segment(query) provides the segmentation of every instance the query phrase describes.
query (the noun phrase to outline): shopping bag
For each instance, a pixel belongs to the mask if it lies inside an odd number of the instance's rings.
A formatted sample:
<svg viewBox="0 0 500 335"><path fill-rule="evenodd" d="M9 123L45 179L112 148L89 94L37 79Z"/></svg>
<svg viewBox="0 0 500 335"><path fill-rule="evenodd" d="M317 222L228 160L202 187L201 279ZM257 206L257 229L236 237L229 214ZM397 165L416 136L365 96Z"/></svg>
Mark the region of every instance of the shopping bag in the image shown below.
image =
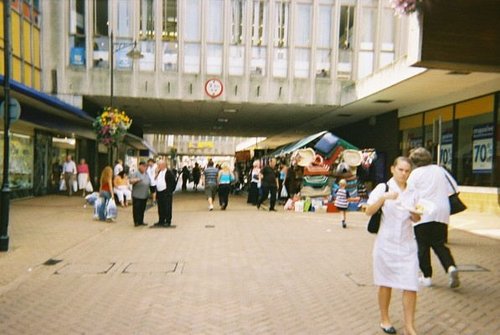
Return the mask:
<svg viewBox="0 0 500 335"><path fill-rule="evenodd" d="M117 207L114 199L113 197L109 199L106 205L106 219L116 219L117 215Z"/></svg>
<svg viewBox="0 0 500 335"><path fill-rule="evenodd" d="M288 193L286 188L285 185L283 185L280 193L280 198L288 198Z"/></svg>
<svg viewBox="0 0 500 335"><path fill-rule="evenodd" d="M89 180L86 185L85 190L88 192L93 192L93 187L91 182Z"/></svg>
<svg viewBox="0 0 500 335"><path fill-rule="evenodd" d="M67 190L66 185L66 183L64 179L60 179L59 186L59 190L61 191L65 191Z"/></svg>
<svg viewBox="0 0 500 335"><path fill-rule="evenodd" d="M72 184L73 190L73 192L77 192L78 190L78 184L76 180L73 180Z"/></svg>

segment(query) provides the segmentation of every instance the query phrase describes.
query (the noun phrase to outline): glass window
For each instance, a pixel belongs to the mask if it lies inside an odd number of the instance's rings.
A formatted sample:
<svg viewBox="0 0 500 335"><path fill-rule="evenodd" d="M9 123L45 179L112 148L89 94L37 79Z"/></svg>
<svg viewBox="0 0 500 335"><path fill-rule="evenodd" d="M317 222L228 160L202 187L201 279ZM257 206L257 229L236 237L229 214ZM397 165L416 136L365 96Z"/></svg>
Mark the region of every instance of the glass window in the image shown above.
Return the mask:
<svg viewBox="0 0 500 335"><path fill-rule="evenodd" d="M231 3L231 44L239 44L243 43L243 36L244 14L244 0L232 0Z"/></svg>
<svg viewBox="0 0 500 335"><path fill-rule="evenodd" d="M139 37L142 39L154 39L155 35L155 31L154 12L153 7L154 9L154 0L141 0L140 5L139 29Z"/></svg>
<svg viewBox="0 0 500 335"><path fill-rule="evenodd" d="M117 12L116 36L126 38L132 38L132 30L133 26L132 21L132 9L134 4L133 0L117 0Z"/></svg>
<svg viewBox="0 0 500 335"><path fill-rule="evenodd" d="M297 19L295 22L295 44L297 47L295 48L294 71L294 76L298 78L308 78L310 70L310 55L312 20L312 6L309 4L297 4Z"/></svg>
<svg viewBox="0 0 500 335"><path fill-rule="evenodd" d="M176 42L164 42L163 45L163 71L177 71L178 69L178 43Z"/></svg>
<svg viewBox="0 0 500 335"><path fill-rule="evenodd" d="M140 48L141 52L144 57L139 59L139 69L143 71L154 71L155 69L155 41L141 41L140 44Z"/></svg>
<svg viewBox="0 0 500 335"><path fill-rule="evenodd" d="M339 43L338 50L339 48L338 61L337 76L341 79L350 79L352 70L352 45L354 29L354 16L355 6L347 6L343 5L340 10L339 37Z"/></svg>
<svg viewBox="0 0 500 335"><path fill-rule="evenodd" d="M184 48L184 73L191 73L198 74L200 71L200 43L185 43Z"/></svg>
<svg viewBox="0 0 500 335"><path fill-rule="evenodd" d="M14 191L22 189L29 189L33 187L33 159L34 155L33 148L33 138L27 135L15 133L12 133L10 139L9 182L11 190ZM4 135L2 130L0 133L0 146L2 149L4 145L3 141ZM3 158L0 161L0 170L3 170ZM0 178L3 182L3 174ZM3 155L3 149L2 151L2 157Z"/></svg>
<svg viewBox="0 0 500 335"><path fill-rule="evenodd" d="M109 67L108 56L109 43L108 32L108 0L94 0L93 13L93 27L94 31L93 50L93 67Z"/></svg>
<svg viewBox="0 0 500 335"><path fill-rule="evenodd" d="M493 185L493 148L494 136L493 113L489 113L480 115L458 119L457 144L457 172L456 176L459 184L474 186L489 186Z"/></svg>
<svg viewBox="0 0 500 335"><path fill-rule="evenodd" d="M201 29L200 25L201 21L201 9L199 0L186 0L186 22L189 22L189 24L184 25L184 37L186 41L193 42L200 42L201 38L200 29Z"/></svg>
<svg viewBox="0 0 500 335"><path fill-rule="evenodd" d="M208 16L211 20L206 20L206 37L208 43L206 49L206 70L207 74L222 74L222 65L223 49L222 45L223 41L223 26L224 28L223 15L224 4L223 0L209 0L208 7Z"/></svg>
<svg viewBox="0 0 500 335"><path fill-rule="evenodd" d="M317 28L317 40L316 63L316 77L328 77L331 70L331 55L332 47L331 49L332 25L332 16L333 10L331 6L319 6Z"/></svg>
<svg viewBox="0 0 500 335"><path fill-rule="evenodd" d="M252 47L250 63L250 70L253 75L266 75L267 41L267 24L266 26L267 18L267 3L262 0L254 0L252 3Z"/></svg>
<svg viewBox="0 0 500 335"><path fill-rule="evenodd" d="M178 41L177 24L177 0L163 0L163 24L162 29L163 51L162 63L163 65L163 71L178 71L178 46L177 39Z"/></svg>
<svg viewBox="0 0 500 335"><path fill-rule="evenodd" d="M85 66L86 62L85 35L85 24L86 20L85 15L85 0L70 0L70 27L69 32L70 64L73 66Z"/></svg>
<svg viewBox="0 0 500 335"><path fill-rule="evenodd" d="M281 48L286 47L288 43L289 6L289 2L279 2L274 5L276 5L275 12L275 27L274 46Z"/></svg>
<svg viewBox="0 0 500 335"><path fill-rule="evenodd" d="M245 50L244 46L236 45L232 45L230 46L229 47L229 68L228 66L229 75L243 75L244 73L245 51Z"/></svg>
<svg viewBox="0 0 500 335"><path fill-rule="evenodd" d="M395 35L396 33L398 20L395 15L392 8L383 8L381 21L380 26L380 52L379 69L393 62L395 58Z"/></svg>
<svg viewBox="0 0 500 335"><path fill-rule="evenodd" d="M206 21L206 34L207 42L212 43L223 43L223 7L224 3L223 0L209 0L208 13L208 18L211 18Z"/></svg>
<svg viewBox="0 0 500 335"><path fill-rule="evenodd" d="M163 0L163 11L162 34L162 40L167 41L178 41L177 24L177 0Z"/></svg>
<svg viewBox="0 0 500 335"><path fill-rule="evenodd" d="M362 78L372 73L374 68L374 46L377 23L377 11L376 7L372 7L374 1L367 1L368 6L363 6L361 13L361 20L362 24L359 26L360 32L360 39L358 59L358 78Z"/></svg>
<svg viewBox="0 0 500 335"><path fill-rule="evenodd" d="M411 149L423 146L423 131L422 133L423 125L423 114L422 114L411 115L413 116L404 117L399 119L399 127L401 134L401 141L400 146L402 155L408 156L409 152Z"/></svg>

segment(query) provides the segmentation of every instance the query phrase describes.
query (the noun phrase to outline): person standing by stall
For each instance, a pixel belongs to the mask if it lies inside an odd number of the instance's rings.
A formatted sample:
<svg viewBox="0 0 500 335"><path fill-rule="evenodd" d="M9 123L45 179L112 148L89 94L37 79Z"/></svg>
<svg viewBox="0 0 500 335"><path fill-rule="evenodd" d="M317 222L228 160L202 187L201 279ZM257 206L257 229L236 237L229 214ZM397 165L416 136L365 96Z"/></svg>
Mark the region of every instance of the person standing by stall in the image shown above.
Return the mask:
<svg viewBox="0 0 500 335"><path fill-rule="evenodd" d="M276 164L276 159L272 157L269 161L269 165L265 166L261 171L260 176L261 185L262 189L262 193L257 204L257 209L259 209L264 201L268 198L270 193L270 204L269 211L276 211L275 206L277 194L278 184L275 168Z"/></svg>

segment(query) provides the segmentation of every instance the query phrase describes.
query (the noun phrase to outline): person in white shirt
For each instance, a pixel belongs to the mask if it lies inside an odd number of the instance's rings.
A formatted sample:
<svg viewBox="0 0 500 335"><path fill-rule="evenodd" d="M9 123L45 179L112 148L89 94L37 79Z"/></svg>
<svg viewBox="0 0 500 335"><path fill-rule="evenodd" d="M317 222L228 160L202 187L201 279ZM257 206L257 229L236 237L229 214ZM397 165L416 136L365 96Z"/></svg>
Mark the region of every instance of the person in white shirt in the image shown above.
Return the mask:
<svg viewBox="0 0 500 335"><path fill-rule="evenodd" d="M117 176L120 172L124 170L123 165L123 161L121 159L117 159L113 170L114 176Z"/></svg>
<svg viewBox="0 0 500 335"><path fill-rule="evenodd" d="M448 196L454 192L452 185L456 188L456 183L452 176L443 168L432 163L432 157L429 151L421 147L411 151L409 157L415 167L408 180L408 187L417 192L418 199L419 204L423 207L423 213L420 221L415 224L414 229L418 247L419 266L423 274L421 280L422 286L431 286L432 282L431 278L433 273L431 264L430 249L432 248L439 259L445 271L449 277L449 287L454 288L459 287L460 283L455 261L449 248L445 245L450 214L450 208Z"/></svg>
<svg viewBox="0 0 500 335"><path fill-rule="evenodd" d="M154 160L154 159L149 158L151 159L148 159L148 166L146 172L149 177L150 181L150 191L152 199L152 204L155 205L156 203L156 175L157 165Z"/></svg>
<svg viewBox="0 0 500 335"><path fill-rule="evenodd" d="M171 225L172 215L172 211L173 193L175 189L176 185L175 177L171 170L167 169L166 161L160 160L157 164L158 166L155 178L156 180L157 202L159 221L152 226L154 228L167 228L176 227Z"/></svg>
<svg viewBox="0 0 500 335"><path fill-rule="evenodd" d="M75 190L73 190L73 183L76 179L77 170L75 162L72 160L72 156L71 155L67 155L66 159L63 165L63 175L68 193L69 196L71 196Z"/></svg>
<svg viewBox="0 0 500 335"><path fill-rule="evenodd" d="M389 316L389 311L392 289L400 289L404 292L402 296L405 328L405 334L412 335L416 334L414 321L418 287L418 267L417 244L414 237L413 222L417 222L421 218L416 211L416 193L407 189L407 180L411 172L412 162L406 157L397 157L391 168L392 178L386 183L382 183L376 186L371 193L367 202L366 215L374 215L380 208L382 212L380 227L373 248L373 264L374 282L378 287L378 300L380 312L380 327L387 334L397 334Z"/></svg>

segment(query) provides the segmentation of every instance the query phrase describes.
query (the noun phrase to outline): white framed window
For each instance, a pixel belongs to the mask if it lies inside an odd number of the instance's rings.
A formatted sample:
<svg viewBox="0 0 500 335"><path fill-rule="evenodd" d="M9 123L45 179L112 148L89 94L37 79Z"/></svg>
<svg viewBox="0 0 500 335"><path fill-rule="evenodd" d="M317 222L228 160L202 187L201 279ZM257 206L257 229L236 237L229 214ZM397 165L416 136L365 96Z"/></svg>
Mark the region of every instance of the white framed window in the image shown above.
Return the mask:
<svg viewBox="0 0 500 335"><path fill-rule="evenodd" d="M130 38L134 37L133 36L132 30L133 26L132 21L132 16L133 0L117 0L117 10L116 29L115 33L117 37Z"/></svg>
<svg viewBox="0 0 500 335"><path fill-rule="evenodd" d="M139 35L140 39L150 39L148 40L154 39L155 35L155 10L154 12L155 4L155 0L140 0L140 5L139 28Z"/></svg>
<svg viewBox="0 0 500 335"><path fill-rule="evenodd" d="M252 3L252 36L251 41L252 45L250 63L250 70L252 75L266 75L267 57L267 47L268 39L267 28L268 6L266 1L262 0L254 0Z"/></svg>
<svg viewBox="0 0 500 335"><path fill-rule="evenodd" d="M316 43L317 47L316 54L316 77L329 77L331 70L332 42L332 29L333 7L328 5L322 5L318 7L317 39Z"/></svg>

